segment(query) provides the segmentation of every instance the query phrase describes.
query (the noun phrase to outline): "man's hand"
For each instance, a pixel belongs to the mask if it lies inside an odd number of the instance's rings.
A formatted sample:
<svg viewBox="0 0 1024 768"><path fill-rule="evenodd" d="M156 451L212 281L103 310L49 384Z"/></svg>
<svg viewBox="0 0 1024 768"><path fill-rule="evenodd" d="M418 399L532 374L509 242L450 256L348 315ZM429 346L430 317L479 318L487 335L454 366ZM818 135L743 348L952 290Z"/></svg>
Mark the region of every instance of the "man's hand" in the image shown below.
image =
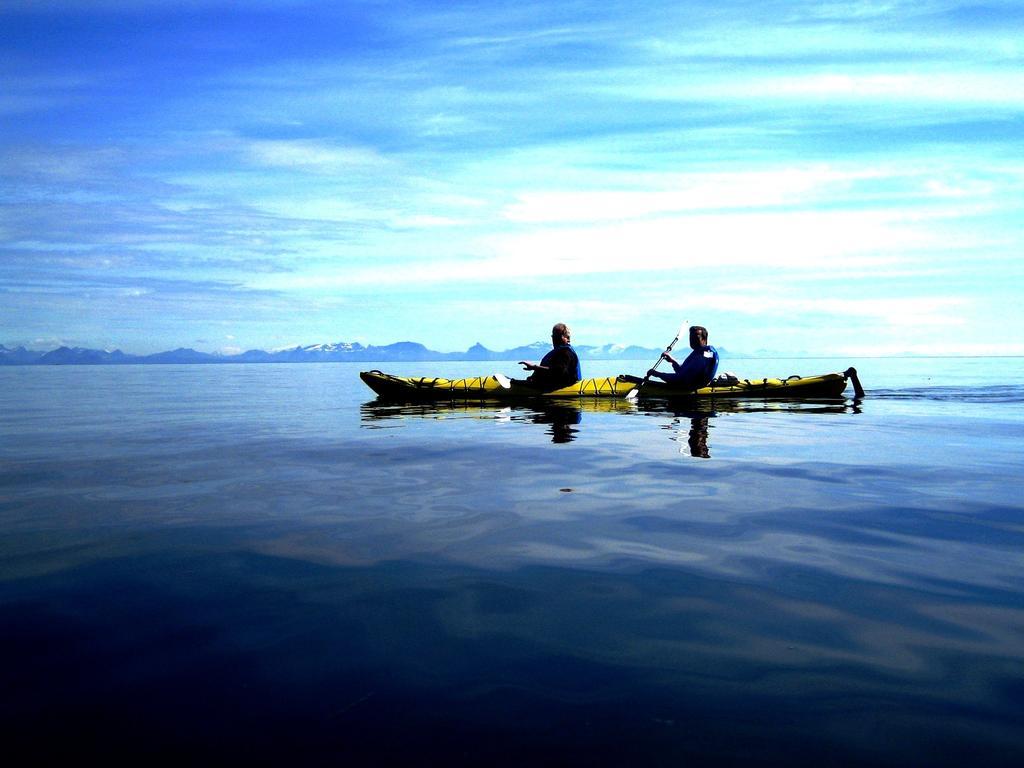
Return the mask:
<svg viewBox="0 0 1024 768"><path fill-rule="evenodd" d="M519 365L523 366L524 370L539 370L540 368L539 366L531 362L523 361L519 361Z"/></svg>

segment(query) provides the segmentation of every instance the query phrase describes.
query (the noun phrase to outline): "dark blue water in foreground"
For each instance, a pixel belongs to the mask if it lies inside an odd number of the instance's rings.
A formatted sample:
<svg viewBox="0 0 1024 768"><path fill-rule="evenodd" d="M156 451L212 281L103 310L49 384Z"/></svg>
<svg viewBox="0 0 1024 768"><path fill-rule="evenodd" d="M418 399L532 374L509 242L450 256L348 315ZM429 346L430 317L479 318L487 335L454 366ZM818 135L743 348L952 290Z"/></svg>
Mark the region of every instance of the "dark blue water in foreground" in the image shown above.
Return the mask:
<svg viewBox="0 0 1024 768"><path fill-rule="evenodd" d="M61 757L130 761L591 765L775 764L782 765L1019 765L1024 758L1024 382L1022 359L963 360L724 361L723 367L746 376L822 373L857 364L869 397L798 405L757 402L729 407L605 404L574 409L489 405L399 406L376 403L349 365L0 368L0 724L5 752L27 747L41 761ZM484 373L479 364L430 364L389 371L454 375Z"/></svg>

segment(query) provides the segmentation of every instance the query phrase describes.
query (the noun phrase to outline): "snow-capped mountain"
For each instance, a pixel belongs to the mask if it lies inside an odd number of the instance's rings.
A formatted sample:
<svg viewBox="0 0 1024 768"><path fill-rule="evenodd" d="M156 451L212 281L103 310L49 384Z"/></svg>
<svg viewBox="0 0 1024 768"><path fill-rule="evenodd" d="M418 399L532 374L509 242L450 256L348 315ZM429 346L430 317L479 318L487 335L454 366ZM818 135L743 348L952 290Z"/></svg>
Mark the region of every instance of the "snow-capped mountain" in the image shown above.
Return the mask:
<svg viewBox="0 0 1024 768"><path fill-rule="evenodd" d="M550 348L550 343L538 342L500 351L491 350L478 342L464 352L438 352L416 342L404 341L382 346L365 345L355 342L337 342L302 345L269 351L255 349L231 355L214 354L183 348L147 355L131 355L118 350L101 350L64 346L48 351L29 350L22 346L11 348L0 345L0 365L174 364L269 363L336 362L409 362L432 361L498 361L539 360ZM617 344L606 344L601 346L575 346L582 359L592 360L654 360L661 350Z"/></svg>

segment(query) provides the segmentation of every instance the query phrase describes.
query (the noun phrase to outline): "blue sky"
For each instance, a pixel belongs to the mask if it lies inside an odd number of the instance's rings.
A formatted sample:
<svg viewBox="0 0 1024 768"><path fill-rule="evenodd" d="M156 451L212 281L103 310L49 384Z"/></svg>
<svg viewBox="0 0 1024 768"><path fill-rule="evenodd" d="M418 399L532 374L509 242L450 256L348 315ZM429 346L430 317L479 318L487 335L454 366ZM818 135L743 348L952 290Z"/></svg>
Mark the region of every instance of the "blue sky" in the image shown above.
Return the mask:
<svg viewBox="0 0 1024 768"><path fill-rule="evenodd" d="M64 343L145 353L181 346L226 351L332 341L384 344L410 339L447 352L481 342L495 350L546 338L553 321L570 323L576 343L665 345L682 321L707 325L713 342L735 350L790 350L821 354L1024 354L1024 314L1020 302L1024 230L1024 5L1018 2L559 2L416 2L13 0L0 10L0 344L48 348Z"/></svg>

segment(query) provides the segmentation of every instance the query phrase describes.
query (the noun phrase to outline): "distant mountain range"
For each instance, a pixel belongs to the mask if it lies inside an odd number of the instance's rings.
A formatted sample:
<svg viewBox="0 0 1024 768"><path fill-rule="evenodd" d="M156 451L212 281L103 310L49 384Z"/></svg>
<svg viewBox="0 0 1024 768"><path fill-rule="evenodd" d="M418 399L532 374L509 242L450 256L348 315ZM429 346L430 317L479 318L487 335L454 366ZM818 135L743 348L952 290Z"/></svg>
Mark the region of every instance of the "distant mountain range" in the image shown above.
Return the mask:
<svg viewBox="0 0 1024 768"><path fill-rule="evenodd" d="M252 350L233 355L214 354L183 348L143 356L128 354L118 350L112 351L63 346L49 351L28 350L24 347L10 348L0 345L0 365L82 365L268 363L354 362L480 361L538 361L550 348L550 343L540 342L501 351L493 351L477 343L464 352L439 353L415 342L400 342L384 346L364 345L357 343L340 342L331 344L317 344L274 351ZM653 348L608 344L601 346L575 346L582 360L655 360L662 350Z"/></svg>

